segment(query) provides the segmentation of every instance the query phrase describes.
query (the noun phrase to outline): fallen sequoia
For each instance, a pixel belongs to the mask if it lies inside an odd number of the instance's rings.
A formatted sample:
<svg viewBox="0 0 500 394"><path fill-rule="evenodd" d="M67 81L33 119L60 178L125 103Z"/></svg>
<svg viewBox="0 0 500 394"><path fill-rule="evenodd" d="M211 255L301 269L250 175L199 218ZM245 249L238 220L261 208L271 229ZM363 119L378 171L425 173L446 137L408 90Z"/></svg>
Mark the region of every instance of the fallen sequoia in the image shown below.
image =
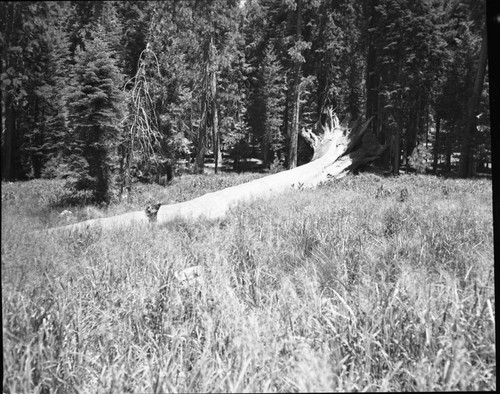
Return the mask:
<svg viewBox="0 0 500 394"><path fill-rule="evenodd" d="M359 120L349 127L345 121L342 125L330 109L327 123L323 128L323 135L318 135L311 131L303 129L301 134L314 150L314 154L311 162L295 168L254 180L250 182L203 195L197 198L184 202L167 205L156 205L150 206L144 211L137 211L106 218L93 219L75 224L49 229L48 232L55 232L81 230L99 227L103 230L108 230L129 225L140 226L152 222L162 224L177 220L216 219L223 218L230 209L242 203L270 197L286 190L296 188L302 189L315 187L331 178L339 179L350 173L358 167L379 157L386 147L379 144L374 135L366 131L369 121L362 124Z"/></svg>

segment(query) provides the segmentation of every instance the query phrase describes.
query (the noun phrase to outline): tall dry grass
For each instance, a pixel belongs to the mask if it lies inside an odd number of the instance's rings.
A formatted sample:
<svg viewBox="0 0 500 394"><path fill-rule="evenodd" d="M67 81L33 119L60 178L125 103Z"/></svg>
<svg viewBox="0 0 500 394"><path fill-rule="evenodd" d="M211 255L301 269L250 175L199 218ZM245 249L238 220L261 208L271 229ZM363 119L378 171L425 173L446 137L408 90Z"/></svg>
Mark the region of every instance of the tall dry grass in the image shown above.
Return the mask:
<svg viewBox="0 0 500 394"><path fill-rule="evenodd" d="M30 230L85 219L85 208L72 209L73 218L59 217L62 208L55 204L62 187L57 181L35 181L2 185L2 291L4 392L114 392L118 393L300 391L496 390L495 316L491 182L484 180L447 180L426 176L402 176L394 179L363 174L327 184L314 191L292 191L272 199L241 206L221 222L181 222L144 229L127 228L108 233L93 232L61 236L27 235ZM107 210L95 208L90 215L109 215L142 208L147 201L177 202L258 176L185 176L166 188L142 186L129 202L112 204ZM191 266L201 266L200 277L180 282L176 273ZM408 188L408 200L398 201L399 189ZM375 198L381 183L385 192Z"/></svg>

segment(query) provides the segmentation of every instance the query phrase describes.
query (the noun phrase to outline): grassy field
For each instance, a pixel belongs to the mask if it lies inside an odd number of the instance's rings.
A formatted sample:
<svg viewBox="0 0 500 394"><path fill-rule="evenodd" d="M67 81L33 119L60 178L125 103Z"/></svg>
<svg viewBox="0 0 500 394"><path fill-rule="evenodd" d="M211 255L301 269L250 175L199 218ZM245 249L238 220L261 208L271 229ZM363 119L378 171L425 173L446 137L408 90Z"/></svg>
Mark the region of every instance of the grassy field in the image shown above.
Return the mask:
<svg viewBox="0 0 500 394"><path fill-rule="evenodd" d="M150 199L169 203L182 201L263 175L182 176L167 188L141 185L127 204L113 203L108 209L70 208L72 215L61 218L62 207L55 205L64 190L60 181L31 181L2 185L2 249L3 393L106 393L215 392L492 390L496 389L495 313L493 259L492 193L490 180L457 180L415 175L386 178L364 173L328 183L315 190L292 191L268 200L241 206L222 221L193 223L181 222L144 229L127 228L108 233L93 232L76 235L29 235L32 230L142 209ZM178 280L180 270L199 265L200 276L186 281ZM401 203L397 198L402 187L408 188L408 199ZM374 197L382 183L387 193Z"/></svg>

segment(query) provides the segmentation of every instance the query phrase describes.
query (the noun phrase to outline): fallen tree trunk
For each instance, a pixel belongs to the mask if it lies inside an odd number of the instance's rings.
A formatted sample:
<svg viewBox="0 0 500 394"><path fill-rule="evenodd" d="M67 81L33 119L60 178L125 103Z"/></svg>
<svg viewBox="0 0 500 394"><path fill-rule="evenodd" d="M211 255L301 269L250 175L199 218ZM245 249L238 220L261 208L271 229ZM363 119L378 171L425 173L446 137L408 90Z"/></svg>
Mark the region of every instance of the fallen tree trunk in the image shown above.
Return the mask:
<svg viewBox="0 0 500 394"><path fill-rule="evenodd" d="M128 225L145 225L150 222L166 223L179 219L183 220L210 219L219 219L224 217L230 209L236 207L239 203L249 202L259 198L267 198L289 189L297 188L301 189L312 188L332 178L338 179L343 177L351 172L361 165L374 160L384 151L387 146L381 146L377 141L374 135L366 132L369 120L362 124L359 120L349 128L346 124L340 124L339 120L330 109L329 114L329 121L323 128L324 133L320 136L309 130L302 129L301 135L315 149L312 161L296 168L267 176L250 182L207 194L189 201L168 205L149 207L144 211L138 211L105 218L95 219L47 230L53 232L77 230L99 227L103 230L107 230Z"/></svg>

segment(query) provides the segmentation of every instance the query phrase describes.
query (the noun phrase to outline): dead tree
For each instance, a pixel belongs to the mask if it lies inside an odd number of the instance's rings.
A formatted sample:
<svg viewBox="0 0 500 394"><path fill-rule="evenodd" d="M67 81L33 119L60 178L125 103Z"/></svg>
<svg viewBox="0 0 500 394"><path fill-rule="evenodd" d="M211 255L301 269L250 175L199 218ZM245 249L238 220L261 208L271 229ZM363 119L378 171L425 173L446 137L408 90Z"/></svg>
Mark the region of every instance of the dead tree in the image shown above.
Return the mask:
<svg viewBox="0 0 500 394"><path fill-rule="evenodd" d="M138 152L142 158L146 157L157 165L158 165L157 155L155 153L155 146L159 146L162 136L159 130L158 117L155 112L154 103L151 94L151 84L147 75L147 61L148 56L154 59L158 75L161 77L158 60L155 53L151 49L148 43L146 49L142 51L139 57L138 68L135 76L125 84L125 88L132 84L132 88L127 93L129 112L122 122L126 131L122 137L119 148L120 160L120 173L122 180L120 187L120 197L126 189L127 196L130 194L132 186L132 168L137 165L137 160L136 156Z"/></svg>
<svg viewBox="0 0 500 394"><path fill-rule="evenodd" d="M372 161L379 157L388 145L380 145L373 134L366 132L370 120L364 123L359 120L349 127L346 123L341 124L336 116L330 109L328 122L323 128L323 135L318 135L309 130L302 129L301 136L314 148L314 154L311 162L295 168L260 178L250 182L207 194L189 201L167 205L161 205L156 213L156 221L158 226L175 220L219 219L224 217L230 209L236 208L239 204L271 197L287 190L313 188L331 179L338 179L344 177L361 165ZM128 225L143 226L150 222L148 215L142 210L105 218L95 219L47 230L53 232L77 230L99 227L103 230L107 230Z"/></svg>

